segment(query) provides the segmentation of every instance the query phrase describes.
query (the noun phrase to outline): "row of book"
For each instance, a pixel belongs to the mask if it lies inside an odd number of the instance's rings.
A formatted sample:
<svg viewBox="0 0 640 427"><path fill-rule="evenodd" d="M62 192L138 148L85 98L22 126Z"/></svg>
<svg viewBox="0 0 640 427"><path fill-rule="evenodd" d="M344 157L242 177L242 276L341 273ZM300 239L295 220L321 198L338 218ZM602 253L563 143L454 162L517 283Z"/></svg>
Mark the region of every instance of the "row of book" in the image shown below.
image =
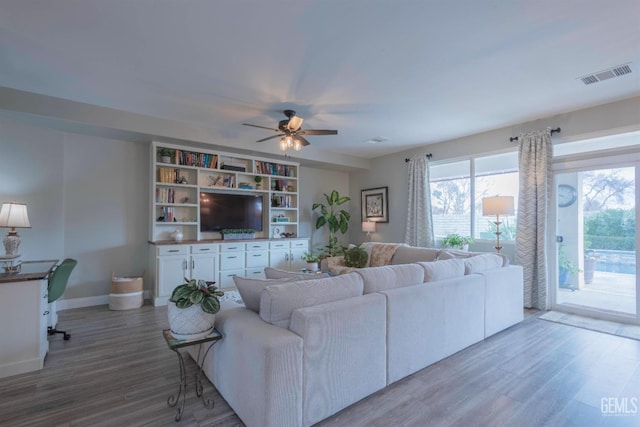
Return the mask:
<svg viewBox="0 0 640 427"><path fill-rule="evenodd" d="M264 174L280 176L284 176L295 177L295 166L284 165L280 164L262 161L256 161L256 173L260 174Z"/></svg>
<svg viewBox="0 0 640 427"><path fill-rule="evenodd" d="M160 167L158 170L158 181L162 183L177 183L179 174L179 169L171 168Z"/></svg>
<svg viewBox="0 0 640 427"><path fill-rule="evenodd" d="M273 195L271 199L271 206L274 207L280 207L291 208L292 206L292 197L290 196L281 196Z"/></svg>
<svg viewBox="0 0 640 427"><path fill-rule="evenodd" d="M173 207L162 207L160 208L161 212L160 217L156 220L159 222L174 222L175 213Z"/></svg>
<svg viewBox="0 0 640 427"><path fill-rule="evenodd" d="M176 157L178 165L182 165L206 168L217 168L218 156L214 154L200 153L180 150L176 150Z"/></svg>
<svg viewBox="0 0 640 427"><path fill-rule="evenodd" d="M175 189L171 188L156 188L156 202L159 203L175 203Z"/></svg>

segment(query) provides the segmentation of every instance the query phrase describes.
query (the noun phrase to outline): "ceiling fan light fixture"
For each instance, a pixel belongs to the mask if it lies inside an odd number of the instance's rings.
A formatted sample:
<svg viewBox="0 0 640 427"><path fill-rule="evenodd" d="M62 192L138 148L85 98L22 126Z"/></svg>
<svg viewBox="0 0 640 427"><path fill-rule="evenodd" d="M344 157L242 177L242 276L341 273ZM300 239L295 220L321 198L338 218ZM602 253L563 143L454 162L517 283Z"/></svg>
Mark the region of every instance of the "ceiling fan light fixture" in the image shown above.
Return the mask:
<svg viewBox="0 0 640 427"><path fill-rule="evenodd" d="M295 151L300 151L302 147L302 145L299 139L296 138L294 143L294 147L293 147Z"/></svg>
<svg viewBox="0 0 640 427"><path fill-rule="evenodd" d="M296 131L300 128L302 124L304 119L295 115L289 119L288 128L289 130Z"/></svg>
<svg viewBox="0 0 640 427"><path fill-rule="evenodd" d="M284 137L280 139L279 147L281 151L286 151L288 147L287 148L287 143L285 138Z"/></svg>
<svg viewBox="0 0 640 427"><path fill-rule="evenodd" d="M294 144L293 142L293 138L290 136L288 136L284 139L286 139L286 144L287 148L292 148Z"/></svg>

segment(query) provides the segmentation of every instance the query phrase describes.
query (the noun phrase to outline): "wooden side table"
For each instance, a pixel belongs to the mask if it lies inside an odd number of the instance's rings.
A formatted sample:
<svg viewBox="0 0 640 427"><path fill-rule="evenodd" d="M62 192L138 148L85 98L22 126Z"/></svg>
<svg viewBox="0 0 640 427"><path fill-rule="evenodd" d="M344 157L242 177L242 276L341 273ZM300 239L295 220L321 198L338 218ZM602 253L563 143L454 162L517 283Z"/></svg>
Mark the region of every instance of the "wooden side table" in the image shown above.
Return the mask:
<svg viewBox="0 0 640 427"><path fill-rule="evenodd" d="M179 421L183 413L186 397L187 379L184 358L178 349L190 346L199 345L198 353L196 361L195 388L197 397L200 397L204 406L211 409L214 407L214 401L205 398L203 393L202 378L204 375L201 366L210 350L216 342L222 338L221 332L214 328L210 334L202 338L191 340L178 340L172 336L170 329L163 330L163 335L168 346L172 350L178 355L180 372L180 383L177 395L171 395L167 400L167 404L171 407L175 407L182 395L182 402L176 413L175 421ZM209 343L209 344L203 352L203 344Z"/></svg>

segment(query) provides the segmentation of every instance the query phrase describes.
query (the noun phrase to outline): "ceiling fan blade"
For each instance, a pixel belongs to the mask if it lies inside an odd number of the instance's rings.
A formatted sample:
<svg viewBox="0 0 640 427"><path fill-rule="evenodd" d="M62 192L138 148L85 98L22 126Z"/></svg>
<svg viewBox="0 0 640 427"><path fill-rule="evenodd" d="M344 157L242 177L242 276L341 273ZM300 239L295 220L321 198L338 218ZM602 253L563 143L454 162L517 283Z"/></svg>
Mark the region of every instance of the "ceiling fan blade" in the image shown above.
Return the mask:
<svg viewBox="0 0 640 427"><path fill-rule="evenodd" d="M255 141L257 142L262 142L275 138L284 136L284 134L279 134L272 136Z"/></svg>
<svg viewBox="0 0 640 427"><path fill-rule="evenodd" d="M287 129L294 132L298 130L301 126L304 120L303 118L294 115L290 118L288 123L287 125Z"/></svg>
<svg viewBox="0 0 640 427"><path fill-rule="evenodd" d="M246 123L241 123L244 125L258 128L270 130L277 132L280 132L280 130L278 129L268 127L257 125Z"/></svg>
<svg viewBox="0 0 640 427"><path fill-rule="evenodd" d="M313 135L337 135L339 131L335 130L322 130L309 129L298 132L298 134Z"/></svg>
<svg viewBox="0 0 640 427"><path fill-rule="evenodd" d="M303 137L298 134L298 135L294 136L300 141L302 146L305 146L310 145L310 142Z"/></svg>

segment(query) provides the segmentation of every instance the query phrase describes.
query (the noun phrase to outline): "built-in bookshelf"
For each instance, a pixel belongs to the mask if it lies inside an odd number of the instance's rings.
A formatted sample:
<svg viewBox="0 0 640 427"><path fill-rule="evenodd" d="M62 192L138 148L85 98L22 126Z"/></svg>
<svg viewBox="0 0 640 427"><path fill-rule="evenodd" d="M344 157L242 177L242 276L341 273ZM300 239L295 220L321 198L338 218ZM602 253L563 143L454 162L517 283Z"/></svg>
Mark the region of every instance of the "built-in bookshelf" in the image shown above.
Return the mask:
<svg viewBox="0 0 640 427"><path fill-rule="evenodd" d="M171 234L177 229L181 230L185 240L221 239L220 233L200 231L200 192L217 192L262 195L265 214L263 218L263 230L257 237L271 238L284 237L298 237L298 202L299 164L291 162L237 155L231 153L192 148L157 142L152 142L151 147L151 163L152 179L150 240L154 242L171 240ZM172 156L165 156L169 151Z"/></svg>

